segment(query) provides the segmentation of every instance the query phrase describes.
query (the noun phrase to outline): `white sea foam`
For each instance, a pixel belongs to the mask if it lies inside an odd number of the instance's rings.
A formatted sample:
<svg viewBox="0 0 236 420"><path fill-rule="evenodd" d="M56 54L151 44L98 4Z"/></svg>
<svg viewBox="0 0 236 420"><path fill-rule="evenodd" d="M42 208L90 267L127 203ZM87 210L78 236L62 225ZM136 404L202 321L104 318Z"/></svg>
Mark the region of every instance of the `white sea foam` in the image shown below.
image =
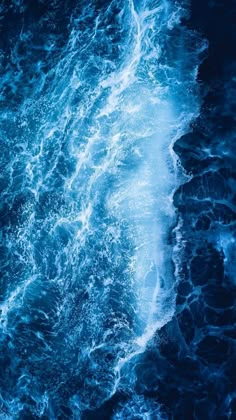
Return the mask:
<svg viewBox="0 0 236 420"><path fill-rule="evenodd" d="M71 410L78 416L82 409L98 407L121 387L133 387L136 375L130 373L129 367L144 350L156 331L171 319L175 310L175 275L172 264L173 248L168 239L169 232L175 223L175 210L172 203L173 193L181 179L177 159L172 149L173 142L185 132L198 109L195 87L197 56L189 47L185 28L178 27L183 12L178 2L174 3L164 0L136 2L118 2L119 13L115 15L116 28L111 36L107 31L114 24L115 1L94 18L93 6L88 4L71 24L73 28L68 42L57 65L50 70L43 81L49 86L40 97L38 89L23 104L17 116L23 135L24 189L32 194L30 202L24 207L25 219L8 240L14 257L20 255L24 268L20 281L6 292L1 314L12 334L15 327L6 320L16 309L23 319L30 319L33 302L40 297L46 307L36 309L48 319L52 319L53 340L47 348L44 336L38 330L35 334L38 340L44 343L48 360L55 356L58 362L58 384L50 386L56 393L60 383L69 382L70 372L81 382L78 393L70 397ZM43 403L42 414L53 395L49 393ZM71 365L69 372L65 372L65 366ZM153 410L147 406L147 413ZM50 309L46 304L50 299Z"/></svg>

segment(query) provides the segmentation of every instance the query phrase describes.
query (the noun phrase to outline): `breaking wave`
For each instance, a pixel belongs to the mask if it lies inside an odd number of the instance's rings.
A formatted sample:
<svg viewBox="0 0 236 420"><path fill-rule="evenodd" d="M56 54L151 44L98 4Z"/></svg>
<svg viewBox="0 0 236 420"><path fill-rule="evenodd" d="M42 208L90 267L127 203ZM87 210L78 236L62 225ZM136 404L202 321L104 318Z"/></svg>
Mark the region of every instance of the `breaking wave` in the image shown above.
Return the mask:
<svg viewBox="0 0 236 420"><path fill-rule="evenodd" d="M185 133L199 109L196 75L202 46L191 32L181 23L187 12L185 2L161 0L96 2L90 0L68 10L69 16L64 43L48 24L55 17L47 10L37 24L22 28L1 81L1 135L4 140L1 160L4 171L2 176L3 240L2 252L3 280L1 286L1 310L2 348L6 355L5 385L1 395L1 409L6 418L15 418L28 412L38 418L80 418L85 410L98 408L119 390L130 392L135 382L135 365L156 331L171 319L175 310L175 292L176 272L173 254L178 253L179 242L174 249L169 234L176 221L172 195L184 176L172 147L176 139ZM159 413L159 408L146 401L140 410L139 397L134 396L133 403L118 410L113 419L132 418L137 412L143 413L141 418L149 418L147 413ZM53 14L61 12L56 1ZM27 13L27 7L21 3L21 13ZM20 3L15 2L16 11Z"/></svg>

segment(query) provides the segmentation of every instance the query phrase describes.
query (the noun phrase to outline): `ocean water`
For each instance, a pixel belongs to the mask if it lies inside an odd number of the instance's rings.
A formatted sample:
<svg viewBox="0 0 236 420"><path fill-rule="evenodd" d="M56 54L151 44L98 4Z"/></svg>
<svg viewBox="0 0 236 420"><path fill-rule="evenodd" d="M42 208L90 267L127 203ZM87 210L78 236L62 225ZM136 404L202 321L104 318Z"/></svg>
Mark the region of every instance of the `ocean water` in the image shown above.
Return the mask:
<svg viewBox="0 0 236 420"><path fill-rule="evenodd" d="M184 170L174 148L175 141L190 131L191 123L199 116L201 101L196 77L207 42L196 32L183 24L189 13L189 2L167 0L67 1L35 2L15 1L1 3L0 89L1 177L1 267L0 336L1 354L0 419L139 419L163 419L168 418L155 398L137 390L138 371L146 351L151 348L161 329L173 319L176 309L176 292L184 243L181 230L182 222L173 203L173 195L179 185L191 179L191 174Z"/></svg>

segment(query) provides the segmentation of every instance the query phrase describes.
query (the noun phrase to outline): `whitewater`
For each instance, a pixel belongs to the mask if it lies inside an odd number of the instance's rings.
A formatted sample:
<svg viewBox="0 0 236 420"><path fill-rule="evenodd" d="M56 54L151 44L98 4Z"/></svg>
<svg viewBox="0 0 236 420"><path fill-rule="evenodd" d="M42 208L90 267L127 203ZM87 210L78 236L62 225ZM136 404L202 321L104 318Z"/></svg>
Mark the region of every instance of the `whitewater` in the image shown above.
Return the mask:
<svg viewBox="0 0 236 420"><path fill-rule="evenodd" d="M175 190L186 177L172 148L175 141L189 130L190 123L199 113L199 102L196 79L202 45L198 45L197 36L181 24L188 10L186 2L161 0L95 2L90 0L71 10L69 38L47 72L39 59L34 66L37 77L14 110L6 106L0 117L1 131L6 139L8 162L4 169L6 183L3 198L13 211L13 220L3 232L7 263L1 289L1 335L8 337L8 351L14 367L14 379L2 392L0 398L5 418L23 418L25 407L36 418L82 418L85 410L95 410L119 392L133 393L133 402L126 406L121 403L113 419L134 418L139 412L142 418L160 418L159 409L135 394L136 366L141 355L162 326L172 318L175 312L175 287L178 280L178 260L182 247L180 227L176 227L176 214L172 198ZM30 35L22 29L19 41L32 46ZM16 44L15 57L18 77L21 71L21 63ZM44 45L45 52L54 48L49 36ZM12 74L6 74L5 83L12 83Z"/></svg>

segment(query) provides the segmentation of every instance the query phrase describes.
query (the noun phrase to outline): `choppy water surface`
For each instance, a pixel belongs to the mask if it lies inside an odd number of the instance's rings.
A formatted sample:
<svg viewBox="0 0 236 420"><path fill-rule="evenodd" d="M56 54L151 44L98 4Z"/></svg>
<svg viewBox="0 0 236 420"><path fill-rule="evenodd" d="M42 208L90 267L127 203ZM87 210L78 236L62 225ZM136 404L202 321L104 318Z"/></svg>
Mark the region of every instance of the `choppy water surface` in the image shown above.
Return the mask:
<svg viewBox="0 0 236 420"><path fill-rule="evenodd" d="M15 41L2 46L1 106L2 218L2 226L1 343L4 359L2 365L5 386L1 388L1 418L11 419L26 418L80 418L86 409L95 410L121 390L132 394L136 378L135 368L142 353L158 329L170 320L175 310L175 284L178 274L177 262L179 243L170 242L170 231L175 223L175 213L171 196L180 182L181 173L172 146L175 140L188 130L189 124L198 112L198 101L195 83L199 49L195 37L180 23L186 12L183 1L89 1L63 5L64 23L63 27L59 1L39 11L23 2L12 2L12 7L2 5L3 20L12 19L12 31L9 36ZM140 397L135 396L127 406L120 404L114 419L132 418L139 413L142 418L159 418L159 407Z"/></svg>

